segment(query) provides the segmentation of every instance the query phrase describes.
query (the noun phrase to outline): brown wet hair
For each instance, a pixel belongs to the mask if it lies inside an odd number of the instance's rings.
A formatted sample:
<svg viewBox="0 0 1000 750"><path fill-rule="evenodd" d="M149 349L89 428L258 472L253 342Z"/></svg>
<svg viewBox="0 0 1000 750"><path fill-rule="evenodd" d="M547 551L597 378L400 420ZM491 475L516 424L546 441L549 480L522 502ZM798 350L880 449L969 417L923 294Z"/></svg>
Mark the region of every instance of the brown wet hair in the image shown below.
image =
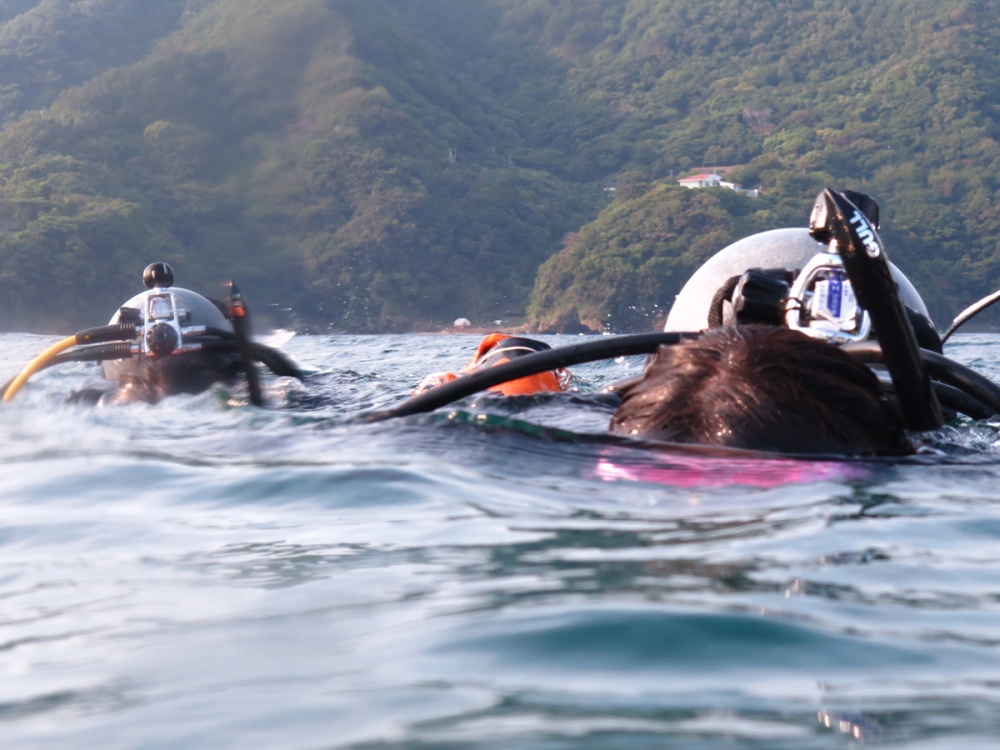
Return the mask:
<svg viewBox="0 0 1000 750"><path fill-rule="evenodd" d="M216 383L233 383L238 366L232 358L204 352L188 352L158 359L146 357L137 358L132 366L125 370L119 379L117 388L109 400L115 403L147 402L154 405L167 396L181 394L198 394L210 388Z"/></svg>
<svg viewBox="0 0 1000 750"><path fill-rule="evenodd" d="M710 329L702 338L660 348L650 359L643 379L627 389L609 427L613 433L681 443L691 443L790 453L868 455L900 455L912 452L898 414L884 396L875 373L836 346L781 326L743 325Z"/></svg>

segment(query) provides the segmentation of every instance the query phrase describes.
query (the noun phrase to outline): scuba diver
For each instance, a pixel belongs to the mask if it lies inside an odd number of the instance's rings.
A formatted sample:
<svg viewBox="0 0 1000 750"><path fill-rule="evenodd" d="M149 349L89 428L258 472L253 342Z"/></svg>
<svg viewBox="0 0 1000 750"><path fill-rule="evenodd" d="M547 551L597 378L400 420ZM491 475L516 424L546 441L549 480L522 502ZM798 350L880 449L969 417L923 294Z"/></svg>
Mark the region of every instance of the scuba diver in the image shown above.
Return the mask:
<svg viewBox="0 0 1000 750"><path fill-rule="evenodd" d="M433 373L424 377L414 390L414 396L474 372L509 362L518 357L552 349L547 343L533 339L495 332L485 335L468 365L458 374L451 372ZM557 368L488 387L488 391L507 396L566 391L573 377L566 369Z"/></svg>
<svg viewBox="0 0 1000 750"><path fill-rule="evenodd" d="M702 337L659 348L650 358L643 376L621 392L621 401L610 423L611 433L675 443L709 445L785 453L814 454L903 455L912 452L900 417L883 392L874 372L837 346L786 327L756 324L740 324L709 328Z"/></svg>
<svg viewBox="0 0 1000 750"><path fill-rule="evenodd" d="M107 386L78 391L70 395L70 401L92 403L123 403L140 401L153 404L171 395L201 393L216 383L234 383L241 375L246 378L251 404L263 405L263 397L255 362L261 362L277 375L303 379L302 370L283 353L253 340L247 307L237 286L230 281L228 302L214 301L192 291L174 285L174 271L167 263L155 262L144 270L143 281L148 290L129 299L112 317L108 325L83 331L64 339L43 352L18 375L0 388L3 401L10 401L33 374L50 366L71 361L101 361Z"/></svg>
<svg viewBox="0 0 1000 750"><path fill-rule="evenodd" d="M622 401L610 425L611 432L674 442L727 446L780 452L897 455L911 452L899 410L893 408L874 371L845 351L841 345L869 341L875 334L870 313L861 305L832 233L830 198L824 193L818 200L808 229L788 228L759 233L728 246L704 263L683 287L669 313L664 331L703 330L702 338L658 350L649 361L643 378L622 392ZM936 400L916 355L917 346L940 353L943 347L922 299L900 270L887 262L879 245L876 255L858 276L867 286L860 293L873 297L871 273L885 275L884 294L894 287L900 307L882 319L904 316L911 330L898 330L895 336L915 338L906 354L913 357L919 371L903 373L920 392L917 407L927 413L911 419L913 429L933 429L942 423ZM869 195L843 190L835 197L849 203L873 233L879 227L879 206Z"/></svg>
<svg viewBox="0 0 1000 750"><path fill-rule="evenodd" d="M604 395L618 403L608 428L612 433L670 446L685 445L809 455L898 455L914 451L913 434L935 430L959 414L976 420L1000 416L1000 386L942 354L943 345L959 326L1000 298L1000 291L963 310L942 335L935 330L920 296L902 273L888 261L878 230L878 204L863 193L826 188L817 198L807 228L780 229L753 235L724 248L700 267L677 296L663 332L603 337L553 349L541 342L497 333L486 337L465 370L430 377L409 398L394 407L358 415L359 421L375 421L428 412L484 390L506 393L554 393L566 389L569 366L637 354L652 354L642 375L610 386ZM102 361L110 386L91 400L157 400L174 393L191 393L245 375L253 405L263 403L255 362L262 362L277 374L301 378L303 373L282 354L251 340L245 304L234 284L224 306L173 285L173 271L165 264L152 264L143 276L148 290L128 301L106 326L77 333L51 347L0 390L8 402L36 371L65 361Z"/></svg>
<svg viewBox="0 0 1000 750"><path fill-rule="evenodd" d="M780 229L753 235L723 249L698 269L678 295L662 333L607 337L524 356L499 366L478 370L414 396L396 407L366 415L372 421L426 412L507 381L558 368L634 354L653 354L643 374L608 388L622 399L609 426L610 432L647 440L793 454L898 455L914 451L909 435L936 429L958 414L978 420L1000 415L1000 387L974 371L942 355L943 342L963 323L1000 298L1000 291L965 309L942 335L936 331L920 296L899 269L889 263L878 232L880 211L874 199L862 193L827 188L816 199L807 228Z"/></svg>

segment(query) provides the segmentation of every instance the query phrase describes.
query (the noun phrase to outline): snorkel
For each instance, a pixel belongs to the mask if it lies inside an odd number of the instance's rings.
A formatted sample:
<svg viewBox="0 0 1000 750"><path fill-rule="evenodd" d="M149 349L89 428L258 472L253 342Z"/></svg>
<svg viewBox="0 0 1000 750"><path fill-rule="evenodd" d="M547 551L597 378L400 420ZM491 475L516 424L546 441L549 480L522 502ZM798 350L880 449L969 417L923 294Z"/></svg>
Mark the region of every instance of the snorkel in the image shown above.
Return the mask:
<svg viewBox="0 0 1000 750"><path fill-rule="evenodd" d="M924 367L914 331L898 293L898 286L891 274L883 245L877 231L877 206L872 217L867 215L842 192L827 188L818 197L810 217L810 234L839 255L861 307L868 313L882 352L882 359L894 384L906 428L915 431L927 431L939 428L944 423L940 407Z"/></svg>

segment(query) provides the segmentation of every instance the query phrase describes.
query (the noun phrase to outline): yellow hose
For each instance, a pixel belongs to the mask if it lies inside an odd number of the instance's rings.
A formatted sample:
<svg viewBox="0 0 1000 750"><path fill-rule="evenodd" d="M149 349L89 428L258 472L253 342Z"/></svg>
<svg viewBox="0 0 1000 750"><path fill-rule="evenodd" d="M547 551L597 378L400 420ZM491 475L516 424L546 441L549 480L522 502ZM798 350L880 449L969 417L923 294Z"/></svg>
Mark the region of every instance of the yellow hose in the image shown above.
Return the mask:
<svg viewBox="0 0 1000 750"><path fill-rule="evenodd" d="M36 358L11 382L3 396L3 403L10 401L32 375L45 367L55 356L77 344L77 336L73 335L62 340L51 346Z"/></svg>

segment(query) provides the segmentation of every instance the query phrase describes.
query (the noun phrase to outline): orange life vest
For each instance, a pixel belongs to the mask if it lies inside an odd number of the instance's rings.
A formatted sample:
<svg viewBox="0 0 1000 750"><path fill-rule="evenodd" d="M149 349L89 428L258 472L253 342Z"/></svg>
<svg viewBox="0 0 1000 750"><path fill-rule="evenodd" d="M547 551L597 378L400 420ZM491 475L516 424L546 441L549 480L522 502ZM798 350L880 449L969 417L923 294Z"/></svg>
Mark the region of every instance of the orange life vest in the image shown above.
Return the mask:
<svg viewBox="0 0 1000 750"><path fill-rule="evenodd" d="M425 377L417 387L414 393L421 393L437 385L449 382L460 376L480 369L505 363L518 356L548 349L548 346L534 340L521 338L502 333L491 333L484 337L480 343L474 356L467 366L458 374L450 372L436 373ZM488 389L491 392L507 395L528 395L546 392L558 392L566 390L571 378L570 372L559 369L544 372L499 384ZM500 346L503 341L511 340L508 344Z"/></svg>

